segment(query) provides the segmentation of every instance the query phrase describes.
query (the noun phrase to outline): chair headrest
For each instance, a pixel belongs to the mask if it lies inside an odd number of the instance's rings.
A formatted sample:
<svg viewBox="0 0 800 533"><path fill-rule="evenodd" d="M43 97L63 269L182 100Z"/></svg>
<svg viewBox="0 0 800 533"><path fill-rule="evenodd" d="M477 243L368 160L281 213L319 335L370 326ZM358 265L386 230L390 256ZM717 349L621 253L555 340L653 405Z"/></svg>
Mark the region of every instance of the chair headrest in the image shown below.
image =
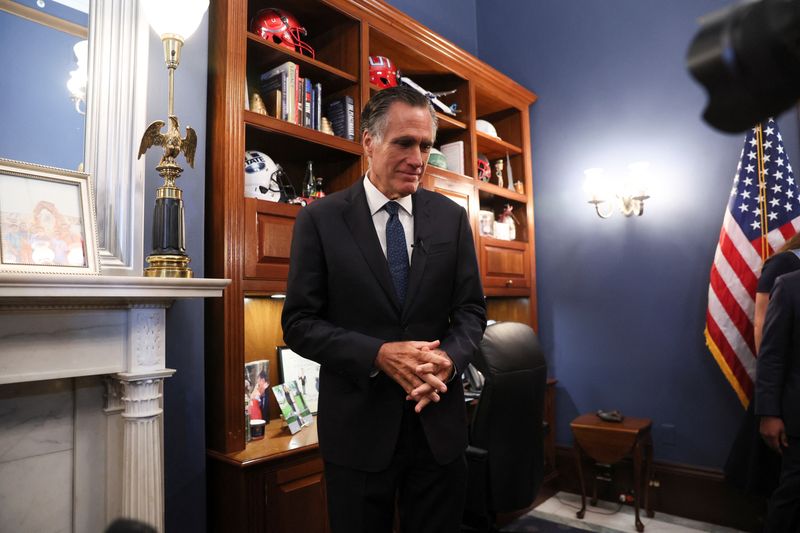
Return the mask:
<svg viewBox="0 0 800 533"><path fill-rule="evenodd" d="M497 374L522 370L534 369L547 365L536 334L528 325L516 322L497 322L487 327L477 355L476 365L485 374Z"/></svg>

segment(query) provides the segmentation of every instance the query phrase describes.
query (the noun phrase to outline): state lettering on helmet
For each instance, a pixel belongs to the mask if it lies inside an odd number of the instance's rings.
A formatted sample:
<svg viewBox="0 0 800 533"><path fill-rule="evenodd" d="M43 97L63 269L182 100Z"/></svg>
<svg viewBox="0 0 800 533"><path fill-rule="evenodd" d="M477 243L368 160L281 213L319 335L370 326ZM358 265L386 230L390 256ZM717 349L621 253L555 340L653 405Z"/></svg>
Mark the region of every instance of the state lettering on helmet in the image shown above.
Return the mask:
<svg viewBox="0 0 800 533"><path fill-rule="evenodd" d="M269 156L259 151L250 150L245 152L244 175L244 195L248 198L255 198L263 200L275 202L284 201L281 188L278 174L279 168Z"/></svg>

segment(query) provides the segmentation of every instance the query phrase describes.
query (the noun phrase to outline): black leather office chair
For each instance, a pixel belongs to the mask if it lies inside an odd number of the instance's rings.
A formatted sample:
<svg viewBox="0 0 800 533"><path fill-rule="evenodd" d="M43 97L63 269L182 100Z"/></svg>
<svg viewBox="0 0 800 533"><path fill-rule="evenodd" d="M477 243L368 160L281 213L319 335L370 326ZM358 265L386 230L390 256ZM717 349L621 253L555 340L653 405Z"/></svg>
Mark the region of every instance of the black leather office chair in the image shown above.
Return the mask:
<svg viewBox="0 0 800 533"><path fill-rule="evenodd" d="M543 414L547 372L545 359L534 331L528 325L512 322L501 322L488 326L473 364L483 373L485 381L470 427L470 445L467 452L469 472L467 498L463 524L483 532L493 528L498 513L506 513L524 509L532 504L542 483L544 464L543 441Z"/></svg>

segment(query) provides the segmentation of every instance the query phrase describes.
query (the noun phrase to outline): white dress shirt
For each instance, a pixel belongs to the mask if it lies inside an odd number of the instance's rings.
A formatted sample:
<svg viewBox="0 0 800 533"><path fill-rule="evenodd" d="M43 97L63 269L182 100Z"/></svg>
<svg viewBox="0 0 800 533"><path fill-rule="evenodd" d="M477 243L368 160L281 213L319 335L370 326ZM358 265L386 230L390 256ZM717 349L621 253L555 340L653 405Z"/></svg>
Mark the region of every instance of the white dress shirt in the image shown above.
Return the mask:
<svg viewBox="0 0 800 533"><path fill-rule="evenodd" d="M388 198L373 185L369 178L367 173L364 178L364 187L367 201L372 219L384 256L387 254L386 233L386 225L390 216L387 211L383 209L384 205L391 200ZM410 262L413 249L414 222L413 213L413 203L411 195L406 196L395 200L401 207L398 211L398 217L404 229L406 243L408 256Z"/></svg>

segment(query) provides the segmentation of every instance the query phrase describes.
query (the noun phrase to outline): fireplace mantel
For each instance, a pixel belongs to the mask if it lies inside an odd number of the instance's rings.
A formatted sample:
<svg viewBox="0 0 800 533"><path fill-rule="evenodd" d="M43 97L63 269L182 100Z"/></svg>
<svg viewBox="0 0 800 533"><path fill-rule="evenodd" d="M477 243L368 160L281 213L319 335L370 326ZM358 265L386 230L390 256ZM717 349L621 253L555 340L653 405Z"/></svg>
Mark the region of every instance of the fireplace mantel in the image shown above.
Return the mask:
<svg viewBox="0 0 800 533"><path fill-rule="evenodd" d="M165 367L166 310L176 299L219 297L230 280L210 279L171 279L118 276L0 275L0 385L6 385L74 377L74 437L71 469L73 489L71 516L71 531L102 531L108 523L121 516L142 520L163 531L163 470L162 401L163 381L176 371ZM31 515L36 509L0 508L4 521L20 530L32 530ZM197 354L198 364L202 364L203 354Z"/></svg>

